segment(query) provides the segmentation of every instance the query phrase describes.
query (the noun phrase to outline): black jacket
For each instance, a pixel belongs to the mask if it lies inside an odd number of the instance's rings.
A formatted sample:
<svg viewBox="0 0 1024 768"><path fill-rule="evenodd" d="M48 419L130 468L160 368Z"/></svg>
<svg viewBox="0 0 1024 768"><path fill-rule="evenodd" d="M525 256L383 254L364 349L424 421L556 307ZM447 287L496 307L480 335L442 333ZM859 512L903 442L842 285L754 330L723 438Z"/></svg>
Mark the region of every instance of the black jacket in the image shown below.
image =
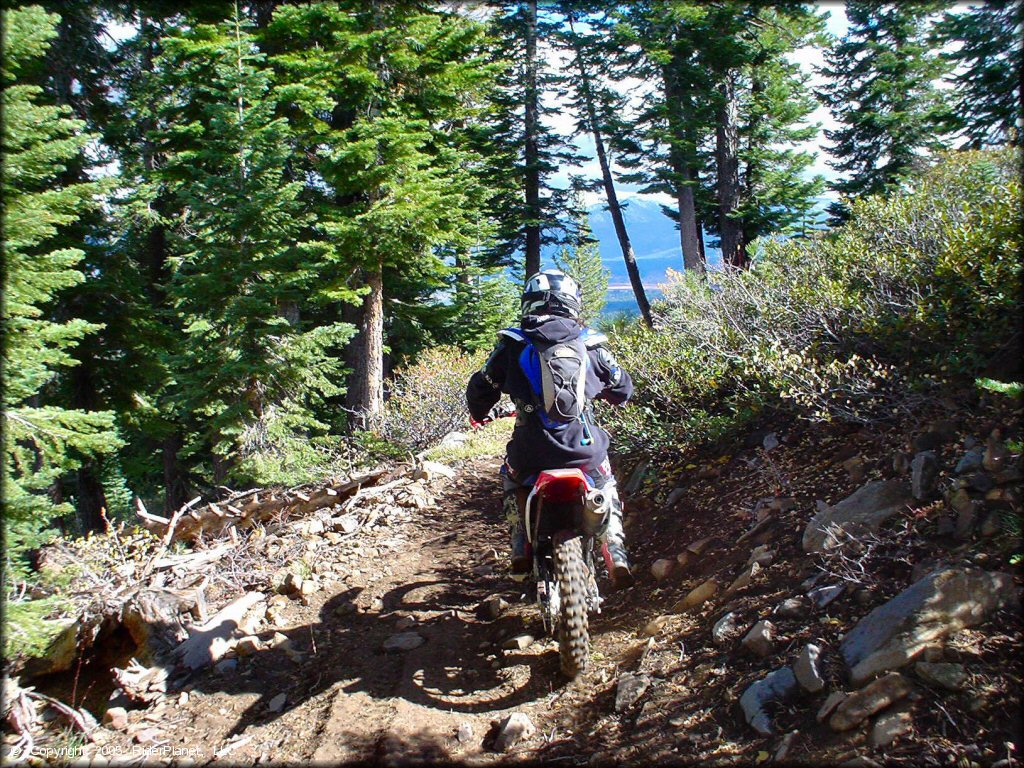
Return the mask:
<svg viewBox="0 0 1024 768"><path fill-rule="evenodd" d="M592 413L588 406L587 423L592 439L591 444L583 445L584 425L576 421L560 429L546 429L537 414L527 413L520 408L512 437L507 447L508 462L517 473L524 477L544 469L576 467L593 470L606 458L609 439L608 433L594 423ZM619 367L611 353L602 344L606 339L605 335L581 328L574 320L552 316L533 317L527 316L518 330L533 342L547 345L582 338L588 348L589 360L586 388L586 400L603 399L613 404L622 404L632 395L633 385L629 374ZM471 376L466 393L470 414L477 421L483 420L504 391L516 403L533 403L533 394L529 383L519 364L519 357L524 345L513 333L502 331L498 343L483 368Z"/></svg>

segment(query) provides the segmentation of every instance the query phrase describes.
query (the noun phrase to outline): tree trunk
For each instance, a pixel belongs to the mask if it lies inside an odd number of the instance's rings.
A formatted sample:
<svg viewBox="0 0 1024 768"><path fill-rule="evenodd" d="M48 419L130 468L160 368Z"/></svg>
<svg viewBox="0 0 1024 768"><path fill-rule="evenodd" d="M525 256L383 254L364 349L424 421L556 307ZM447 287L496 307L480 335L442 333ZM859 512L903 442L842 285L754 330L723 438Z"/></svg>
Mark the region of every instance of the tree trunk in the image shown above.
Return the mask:
<svg viewBox="0 0 1024 768"><path fill-rule="evenodd" d="M677 196L679 213L679 223L681 246L684 259L684 268L703 276L706 272L706 265L696 212L694 187L692 183L679 184ZM693 172L690 166L684 163L680 169L683 177L689 182L693 177Z"/></svg>
<svg viewBox="0 0 1024 768"><path fill-rule="evenodd" d="M721 102L718 110L716 132L716 147L718 183L719 230L724 265L741 269L747 267L747 259L743 242L741 222L735 217L740 201L740 191L738 145L738 109L734 71L728 71L719 86Z"/></svg>
<svg viewBox="0 0 1024 768"><path fill-rule="evenodd" d="M75 510L83 532L104 530L105 526L103 522L101 510L105 509L107 504L102 484L99 478L99 462L93 458L86 458L76 472ZM77 409L92 412L100 409L99 397L94 376L92 346L83 344L81 360L70 372L72 387L72 404Z"/></svg>
<svg viewBox="0 0 1024 768"><path fill-rule="evenodd" d="M602 175L603 184L610 213L637 305L647 327L653 327L650 305L641 278L631 243L625 225L621 207L618 200L598 118L588 72L579 47L574 45L577 65L580 75L580 85ZM572 14L569 17L570 31L574 34Z"/></svg>
<svg viewBox="0 0 1024 768"><path fill-rule="evenodd" d="M670 63L662 68L662 74L666 99L671 114L670 123L672 134L669 139L670 144L669 161L673 172L678 180L675 182L677 203L679 216L678 221L681 248L685 270L695 270L699 275L705 274L706 270L696 217L695 198L692 184L687 183L696 177L690 163L678 145L687 139L686 135L688 120L686 112L684 94Z"/></svg>
<svg viewBox="0 0 1024 768"><path fill-rule="evenodd" d="M178 460L178 454L183 446L184 442L180 431L176 431L163 440L162 450L165 496L163 510L168 515L181 508L189 499L189 487L186 475L182 469Z"/></svg>
<svg viewBox="0 0 1024 768"><path fill-rule="evenodd" d="M539 139L539 101L537 46L537 0L527 0L524 9L526 13L525 112L525 171L524 186L526 209L524 279L528 279L541 268L541 233Z"/></svg>
<svg viewBox="0 0 1024 768"><path fill-rule="evenodd" d="M455 279L457 286L467 287L473 285L473 277L470 272L472 261L468 249L460 247L455 254L454 263L456 270Z"/></svg>
<svg viewBox="0 0 1024 768"><path fill-rule="evenodd" d="M231 451L227 454L221 454L216 446L223 440L222 435L218 429L211 437L212 449L210 454L212 471L212 480L215 486L226 485L231 470L235 463L234 457L230 455Z"/></svg>
<svg viewBox="0 0 1024 768"><path fill-rule="evenodd" d="M105 527L102 515L106 507L106 500L103 486L98 477L99 468L95 460L90 459L83 462L76 472L76 506L77 516L83 532L94 531L103 531Z"/></svg>
<svg viewBox="0 0 1024 768"><path fill-rule="evenodd" d="M705 228L703 215L698 213L695 217L695 225L698 235L698 246L702 265L706 268L707 262L706 248L704 240L704 236Z"/></svg>
<svg viewBox="0 0 1024 768"><path fill-rule="evenodd" d="M353 372L349 379L348 394L348 407L352 414L352 426L358 429L365 429L379 416L383 408L383 277L382 261L378 261L366 271L367 284L370 290L364 298L359 331L353 342L355 353Z"/></svg>

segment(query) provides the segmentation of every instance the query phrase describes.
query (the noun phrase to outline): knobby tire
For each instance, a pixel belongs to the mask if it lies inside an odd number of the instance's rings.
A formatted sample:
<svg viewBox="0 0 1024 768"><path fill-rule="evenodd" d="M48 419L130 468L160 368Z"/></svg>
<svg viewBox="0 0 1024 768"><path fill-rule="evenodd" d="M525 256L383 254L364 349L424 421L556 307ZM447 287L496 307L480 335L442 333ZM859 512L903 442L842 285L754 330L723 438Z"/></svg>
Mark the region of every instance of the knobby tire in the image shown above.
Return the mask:
<svg viewBox="0 0 1024 768"><path fill-rule="evenodd" d="M561 671L569 678L574 678L586 669L589 658L589 643L588 612L586 595L587 583L587 570L582 553L581 537L574 537L559 544L555 551L555 575L560 595L560 611L558 635Z"/></svg>

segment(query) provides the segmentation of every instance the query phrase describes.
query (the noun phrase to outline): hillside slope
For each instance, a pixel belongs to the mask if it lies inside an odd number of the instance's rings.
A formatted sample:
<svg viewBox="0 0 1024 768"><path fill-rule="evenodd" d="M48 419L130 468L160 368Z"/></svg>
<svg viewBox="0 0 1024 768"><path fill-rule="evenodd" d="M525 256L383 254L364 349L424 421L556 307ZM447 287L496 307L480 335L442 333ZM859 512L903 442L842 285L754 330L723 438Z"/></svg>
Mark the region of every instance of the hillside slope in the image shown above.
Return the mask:
<svg viewBox="0 0 1024 768"><path fill-rule="evenodd" d="M575 764L707 762L834 764L1015 764L1020 747L1021 632L1018 579L1006 562L1020 550L1019 532L1006 526L1020 503L1020 450L1017 406L1002 399L921 415L919 423L864 430L781 422L767 425L729 452L682 456L676 468L631 468L626 481L627 528L639 577L633 589L608 595L604 612L592 620L593 654L589 671L571 685L559 677L556 645L543 636L539 616L507 577L505 531L499 515L498 455L453 458L454 474L437 467L389 475L389 482L309 515L284 516L237 544L239 554L207 571L209 613L252 595L256 606L232 624L207 664L190 672L173 653L127 648L117 661L92 657L85 667L21 682L90 710L104 724L73 744L91 764L126 755L245 764L306 761L452 762L479 763L547 760ZM899 660L875 668L883 683L851 680L844 638L887 631L899 621L876 613L909 588L947 573L924 625L904 616L902 627L922 641ZM817 554L804 550L809 523L866 484L892 482L901 495L875 533L857 532L858 547ZM518 712L531 722L520 740L496 745L499 725ZM36 729L36 749L67 745L66 732ZM109 683L109 664L121 669L119 688ZM842 693L850 695L833 711L815 718ZM922 474L928 450L939 472ZM213 619L189 634L216 633ZM260 558L292 566L263 570ZM229 544L207 540L201 552ZM802 684L786 678L792 664Z"/></svg>

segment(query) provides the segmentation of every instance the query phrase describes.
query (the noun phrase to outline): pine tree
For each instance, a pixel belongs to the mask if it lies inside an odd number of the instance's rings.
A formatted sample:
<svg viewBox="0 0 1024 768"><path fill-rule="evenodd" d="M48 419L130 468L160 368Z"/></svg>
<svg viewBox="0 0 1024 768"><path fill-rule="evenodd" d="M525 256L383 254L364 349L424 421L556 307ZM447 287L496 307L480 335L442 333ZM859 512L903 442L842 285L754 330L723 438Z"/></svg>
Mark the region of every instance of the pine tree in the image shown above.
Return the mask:
<svg viewBox="0 0 1024 768"><path fill-rule="evenodd" d="M725 264L735 267L748 266L747 246L757 236L792 226L811 205L822 182L803 178L814 158L794 147L816 132L806 121L814 106L800 69L786 59L792 51L813 42L824 24L808 4L790 4L774 7L738 2L703 4L648 0L628 6L615 30L622 46L637 46L644 54L630 65L632 76L657 80L661 90L638 117L636 128L641 140L633 149L633 163L645 171L637 177L648 181L648 190L669 192L677 199L677 211L668 212L678 221L685 268L701 272L703 264L703 229L719 234Z"/></svg>
<svg viewBox="0 0 1024 768"><path fill-rule="evenodd" d="M600 27L589 33L576 31L576 12L571 4L563 2L562 11L568 23L568 29L563 29L560 36L569 50L575 65L576 75L570 81L575 97L569 102L579 116L577 122L577 133L592 136L601 172L601 183L636 301L642 317L649 327L653 325L649 304L626 227L621 206L617 195L610 157L606 148L606 132L615 130L619 123L615 115L624 108L625 99L602 82L601 75L608 75L595 65L598 42L603 36ZM585 227L589 233L589 222Z"/></svg>
<svg viewBox="0 0 1024 768"><path fill-rule="evenodd" d="M494 347L496 330L516 325L519 321L521 290L520 284L504 274L504 270L470 265L462 267L463 279L458 282L453 292L450 319L446 333L438 339L442 343L451 343L471 352Z"/></svg>
<svg viewBox="0 0 1024 768"><path fill-rule="evenodd" d="M170 182L160 173L171 147L163 144L157 128L163 127L160 101L155 95L161 75L156 63L162 50L161 39L174 35L175 24L182 21L176 10L153 2L125 20L137 22L138 34L119 43L111 86L124 97L105 127L104 140L117 156L120 181L112 210L112 239L98 288L117 296L119 315L104 335L113 351L104 358L116 361L109 370L103 365L98 372L109 398L116 402L128 442L120 457L129 486L152 504L160 498L164 512L170 515L195 495L195 487L203 481L184 454L185 445L193 443L201 425L185 410L173 365L187 339L169 296L173 254L170 234L174 225L173 196Z"/></svg>
<svg viewBox="0 0 1024 768"><path fill-rule="evenodd" d="M807 172L814 162L813 155L795 147L817 135L818 126L807 122L817 103L799 66L787 57L796 49L819 40L824 24L823 19L798 6L763 9L753 30L756 52L741 74L747 87L739 103L739 122L740 200L738 208L742 230L740 247L743 261L747 261L747 247L758 237L775 234L782 235L796 232L824 188L824 179L819 176L809 178Z"/></svg>
<svg viewBox="0 0 1024 768"><path fill-rule="evenodd" d="M1010 0L990 0L984 3L972 5L964 11L947 12L935 28L936 45L949 47L940 56L954 67L947 76L954 98L948 128L964 139L966 146L973 148L1010 143L1019 144L1021 140L1021 116L1024 111L1022 100L1021 79L1024 74L1024 57L1022 53L1024 34L1024 5Z"/></svg>
<svg viewBox="0 0 1024 768"><path fill-rule="evenodd" d="M846 7L849 28L845 36L828 52L822 72L830 84L818 94L841 126L824 134L834 144L830 152L839 159L828 164L847 176L831 186L847 198L875 194L888 190L918 162L924 152L941 148L944 142L937 128L948 119L948 108L935 82L949 67L930 46L929 33L932 17L950 4L943 0L919 2L883 3L848 1ZM844 220L848 210L841 202L829 208L836 222Z"/></svg>
<svg viewBox="0 0 1024 768"><path fill-rule="evenodd" d="M794 145L815 135L816 127L805 122L815 106L798 67L787 59L788 54L815 41L824 21L808 4L782 4L774 7L745 3L726 3L710 7L700 23L709 33L700 35L699 55L714 79L715 131L715 168L717 215L712 228L719 234L725 265L742 268L749 265L748 244L759 235L785 228L809 209L821 185L820 180L804 180L804 173L814 160L808 153L795 151Z"/></svg>
<svg viewBox="0 0 1024 768"><path fill-rule="evenodd" d="M570 244L564 245L556 252L554 260L557 267L575 279L580 286L583 296L582 321L589 324L599 317L606 303L610 272L603 264L597 242L594 238L589 223L589 215L583 204L581 195L577 192L571 199L574 223L572 240Z"/></svg>
<svg viewBox="0 0 1024 768"><path fill-rule="evenodd" d="M490 157L496 189L509 179L513 186L501 196L502 207L495 209L498 227L489 258L490 263L510 266L518 259L524 281L540 268L542 247L560 242L568 234L568 190L555 187L550 181L560 164L573 164L577 158L566 138L553 130L544 120L556 109L554 96L561 92L563 80L542 53L544 45L553 39L560 18L553 16L546 5L538 6L537 0L507 0L498 5L488 28L493 47L493 58L504 65L497 81L498 89L493 95L493 121L480 132L477 145Z"/></svg>
<svg viewBox="0 0 1024 768"><path fill-rule="evenodd" d="M632 127L624 125L612 134L612 145L618 149L620 164L636 170L624 180L647 184L643 192L664 192L677 199L675 211L663 206L663 212L678 223L684 268L701 274L706 269L702 235L712 207L712 198L705 195L701 186L701 173L708 165L708 139L713 129L713 84L710 71L698 54L713 32L703 23L709 9L701 4L646 0L616 9L611 16L617 20L611 31L621 64L620 78L626 76L657 84L657 89L645 99ZM629 53L638 49L639 55Z"/></svg>
<svg viewBox="0 0 1024 768"><path fill-rule="evenodd" d="M70 409L52 401L52 394L73 362L71 350L88 334L97 332L100 327L77 318L57 319L53 304L63 291L84 281L78 266L84 252L68 247L53 248L61 230L97 204L101 183L62 184L60 178L68 164L75 161L91 138L83 132L83 122L69 117L69 109L43 103L41 87L29 83L55 32L57 17L31 5L4 13L5 54L2 70L2 126L4 153L3 204L4 273L3 278L3 321L5 334L3 355L4 521L8 552L20 552L55 517L72 509L54 488L61 474L80 465L83 459L109 453L119 446L112 412Z"/></svg>
<svg viewBox="0 0 1024 768"><path fill-rule="evenodd" d="M341 323L310 327L302 318L303 308L319 296L335 255L325 243L310 238L314 217L300 198L304 184L286 179L292 139L285 119L277 117L270 72L244 20L237 13L234 19L217 25L198 24L162 39L163 54L153 63L158 125L153 132L166 157L155 175L167 185L175 222L168 234L172 258L167 293L184 334L183 343L173 350L169 363L178 387L174 394L182 412L200 420L199 443L190 449L211 457L212 482L223 483L238 460L270 448L274 429L284 421L295 434L327 428L312 416L311 405L342 390L339 360L332 352L346 341L352 330Z"/></svg>
<svg viewBox="0 0 1024 768"><path fill-rule="evenodd" d="M480 51L482 32L480 26L458 15L428 12L406 4L320 3L278 9L267 29L267 40L279 52L272 58L281 72L280 95L304 153L296 157L293 173L313 179L304 190L315 206L318 230L328 236L339 258L347 258L348 272L339 271L339 278L348 279L354 266L359 276L355 286L364 289L361 309L354 317L360 328L348 353L354 369L348 381L348 404L355 425L367 425L379 414L382 404L388 282L414 278L421 283L442 283L449 271L440 257L442 246L465 247L468 233L479 232L480 204L473 158L459 137L465 120L471 118L492 77Z"/></svg>

